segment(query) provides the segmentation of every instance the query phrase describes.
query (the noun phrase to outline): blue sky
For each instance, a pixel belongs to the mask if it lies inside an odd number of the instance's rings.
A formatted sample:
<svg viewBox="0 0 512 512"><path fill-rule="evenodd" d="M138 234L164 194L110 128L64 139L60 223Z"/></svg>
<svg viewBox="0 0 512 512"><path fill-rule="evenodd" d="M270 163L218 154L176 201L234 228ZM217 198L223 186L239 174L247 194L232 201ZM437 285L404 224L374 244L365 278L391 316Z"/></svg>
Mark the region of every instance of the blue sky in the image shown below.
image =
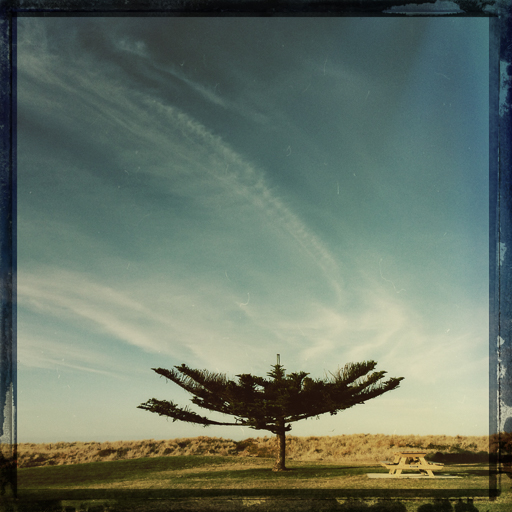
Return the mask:
<svg viewBox="0 0 512 512"><path fill-rule="evenodd" d="M406 377L399 389L332 417L295 423L292 435L331 435L354 433L484 435L488 430L488 19L473 18L74 18L18 18L17 76L18 96L18 436L20 442L170 438L203 435L240 439L269 433L230 427L208 428L171 422L135 407L152 397L188 404L187 394L149 369L182 364L221 372L267 374L278 353L285 368L319 377L345 363L373 359L392 376Z"/></svg>

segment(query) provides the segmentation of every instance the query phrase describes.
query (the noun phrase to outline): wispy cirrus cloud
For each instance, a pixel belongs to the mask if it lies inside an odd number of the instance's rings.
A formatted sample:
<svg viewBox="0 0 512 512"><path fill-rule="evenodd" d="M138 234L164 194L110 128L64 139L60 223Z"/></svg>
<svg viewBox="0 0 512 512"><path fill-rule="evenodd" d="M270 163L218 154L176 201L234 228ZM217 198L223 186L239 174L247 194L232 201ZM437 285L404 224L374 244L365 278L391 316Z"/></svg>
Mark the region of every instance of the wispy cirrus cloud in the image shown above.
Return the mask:
<svg viewBox="0 0 512 512"><path fill-rule="evenodd" d="M112 286L81 273L54 267L39 267L32 272L26 270L20 274L18 282L18 310L23 322L19 327L18 343L20 354L20 363L28 366L47 367L53 363L80 370L104 372L106 358L111 350L115 352L126 346L141 350L155 359L209 366L213 364L229 369L237 363L226 359L226 354L249 361L255 357L250 355L267 350L275 341L262 333L267 332L265 324L249 322L245 307L253 304L239 304L240 295L220 282L205 282L189 280L181 282L155 275L151 278ZM88 343L88 349L77 348L77 343ZM74 330L81 334L77 337L68 334ZM67 354L65 364L61 359L63 354Z"/></svg>
<svg viewBox="0 0 512 512"><path fill-rule="evenodd" d="M105 375L118 378L123 377L124 370L120 365L116 365L111 358L106 357L105 352L94 350L86 346L74 346L71 339L56 341L47 336L42 336L41 333L33 332L30 326L25 325L22 330L20 342L17 348L17 363L26 367L54 370L67 369L65 370Z"/></svg>
<svg viewBox="0 0 512 512"><path fill-rule="evenodd" d="M142 304L119 292L107 286L97 283L78 273L57 269L46 269L38 274L23 272L20 276L18 282L18 305L30 310L62 319L73 320L81 319L86 321L95 330L103 331L118 339L145 350L157 351L162 347L142 325L153 322L166 325L166 320Z"/></svg>
<svg viewBox="0 0 512 512"><path fill-rule="evenodd" d="M76 74L69 70L61 72L64 67L58 60L46 59L46 67L51 68L45 75L52 86L52 98L56 89L60 89L63 95L80 99L74 102L75 107L65 109L53 99L51 104L53 119L60 119L63 128L70 122L81 117L86 128L88 119L92 120L91 126L81 136L106 149L103 131L122 134L123 146L129 141L140 149L139 159L149 156L140 172L167 180L168 192L208 204L216 200L225 204L235 200L250 204L264 216L270 230L274 230L276 226L291 239L292 244L322 272L326 281L339 299L342 294L339 262L331 253L327 246L283 200L277 190L269 185L264 170L255 165L202 123L177 107L150 96L132 91L97 74ZM21 104L34 111L40 110L48 91L36 89L32 95L21 96ZM116 157L120 167L128 167L128 158L118 151ZM20 73L30 74L36 80L37 72L30 67L20 68ZM86 172L97 172L91 168Z"/></svg>
<svg viewBox="0 0 512 512"><path fill-rule="evenodd" d="M158 284L154 283L139 286L134 284L127 287L122 291L92 279L81 273L55 268L45 268L39 267L36 273L26 271L21 274L18 281L18 303L20 307L56 320L85 325L91 333L97 332L150 353L156 353L176 356L194 348L194 346L211 337L212 332L208 322L217 320L214 311L205 311L205 305L201 308L201 300L208 302L206 295L198 296L190 292L188 285L169 284L166 295L157 294ZM24 345L22 336L19 344ZM203 311L196 314L196 308Z"/></svg>

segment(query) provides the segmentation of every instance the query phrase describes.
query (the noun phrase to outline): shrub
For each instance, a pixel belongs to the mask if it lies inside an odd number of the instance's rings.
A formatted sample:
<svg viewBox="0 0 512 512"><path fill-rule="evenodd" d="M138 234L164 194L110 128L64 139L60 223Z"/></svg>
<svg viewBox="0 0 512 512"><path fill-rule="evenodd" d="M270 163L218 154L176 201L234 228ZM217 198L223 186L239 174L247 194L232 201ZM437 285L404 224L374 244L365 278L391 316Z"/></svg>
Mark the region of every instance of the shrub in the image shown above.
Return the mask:
<svg viewBox="0 0 512 512"><path fill-rule="evenodd" d="M101 458L107 457L113 454L114 452L115 454L117 450L111 448L108 448L100 450L97 452L97 456L98 456Z"/></svg>
<svg viewBox="0 0 512 512"><path fill-rule="evenodd" d="M201 436L196 438L184 438L156 441L152 439L143 441L91 442L56 443L48 444L22 443L18 444L18 467L28 467L48 465L50 460L55 464L75 464L95 461L147 457L185 455L202 455L211 454L229 456L274 457L277 449L276 438L267 436L236 441L228 439ZM288 457L298 460L324 460L331 461L369 463L392 459L394 453L402 449L420 449L428 452L428 457L438 457L434 461L451 463L455 461L480 462L488 457L490 437L411 436L354 434L334 436L311 436L307 437L289 436L286 449ZM490 438L494 448L500 446L502 455L512 444L512 437L508 435Z"/></svg>
<svg viewBox="0 0 512 512"><path fill-rule="evenodd" d="M445 464L466 464L485 463L489 462L489 454L486 452L480 452L474 453L467 451L461 451L457 453L447 453L437 452L433 454L429 454L426 456L426 460Z"/></svg>

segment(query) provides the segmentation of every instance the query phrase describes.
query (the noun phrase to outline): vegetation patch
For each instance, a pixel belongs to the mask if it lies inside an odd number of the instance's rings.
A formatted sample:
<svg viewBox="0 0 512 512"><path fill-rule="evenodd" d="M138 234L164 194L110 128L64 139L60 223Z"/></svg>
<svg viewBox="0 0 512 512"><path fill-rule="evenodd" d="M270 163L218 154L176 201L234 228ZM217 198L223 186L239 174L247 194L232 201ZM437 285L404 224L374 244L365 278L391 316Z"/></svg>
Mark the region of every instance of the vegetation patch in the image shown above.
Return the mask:
<svg viewBox="0 0 512 512"><path fill-rule="evenodd" d="M344 465L317 461L290 461L290 472L272 472L271 460L258 457L216 456L175 456L112 461L18 469L18 512L40 510L61 512L63 500L77 500L76 491L82 492L84 506L72 502L73 510L84 509L86 500L93 495L96 501L109 500L110 512L202 511L221 512L248 510L266 512L282 510L299 510L320 512L328 510L350 512L364 511L387 512L503 512L512 510L510 489L512 480L502 475L501 494L494 502L480 497L480 503L455 498L461 489L470 496L472 489L480 493L488 487L490 473L488 464L447 465L442 473L461 477L457 479L369 479L365 473L387 472L379 465L348 464ZM354 491L360 495L377 491L394 492L410 491L414 493L433 489L455 497L441 501L386 499L363 499L343 497L346 492ZM204 497L204 491L212 493L209 498ZM33 508L40 501L42 509ZM49 506L54 502L56 509Z"/></svg>
<svg viewBox="0 0 512 512"><path fill-rule="evenodd" d="M376 488L429 488L434 484L436 488L445 489L455 486L467 488L487 488L489 481L489 466L481 464L448 466L442 473L463 477L459 479L369 479L366 473L387 472L382 466L342 465L327 463L294 461L290 463L291 471L276 473L272 471L271 459L224 457L166 457L82 464L18 469L18 488L22 494L25 489L161 489L269 489L273 488L292 489L342 489L353 488L357 489Z"/></svg>
<svg viewBox="0 0 512 512"><path fill-rule="evenodd" d="M20 443L17 447L19 468L55 465L81 464L92 462L126 460L153 457L208 456L231 456L241 458L274 458L278 448L275 436L258 437L237 441L215 437L200 436L193 438L183 438L164 440L121 441L100 443L96 442L48 443L44 444ZM431 461L447 463L460 463L485 462L489 452L490 442L488 436L394 436L379 434L355 434L332 436L287 436L286 455L290 461L315 461L336 462L341 464L356 463L369 464L392 459L395 452L409 449L414 450L424 450Z"/></svg>
<svg viewBox="0 0 512 512"><path fill-rule="evenodd" d="M211 467L217 464L225 463L225 459L221 457L208 457L179 456L170 458L146 458L108 462L96 462L84 464L55 466L40 468L27 468L18 470L18 487L36 488L67 487L93 487L107 483L156 478L168 472L179 471L206 466Z"/></svg>
<svg viewBox="0 0 512 512"><path fill-rule="evenodd" d="M446 464L464 464L485 463L489 463L489 453L484 451L476 452L472 452L465 450L461 450L460 452L454 453L447 453L437 452L433 454L429 454L426 459L432 462L436 462Z"/></svg>

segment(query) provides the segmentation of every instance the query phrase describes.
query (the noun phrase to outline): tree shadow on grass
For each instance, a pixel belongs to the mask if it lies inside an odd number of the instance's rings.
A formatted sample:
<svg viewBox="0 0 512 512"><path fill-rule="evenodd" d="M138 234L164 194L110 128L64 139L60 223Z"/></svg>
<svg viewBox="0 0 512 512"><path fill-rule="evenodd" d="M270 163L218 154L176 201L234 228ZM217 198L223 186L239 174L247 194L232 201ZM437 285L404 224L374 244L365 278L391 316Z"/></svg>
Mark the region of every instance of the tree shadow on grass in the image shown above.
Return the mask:
<svg viewBox="0 0 512 512"><path fill-rule="evenodd" d="M256 512L407 512L408 508L400 500L384 499L367 501L363 499L351 499L340 503L336 498L318 499L290 499L256 498L201 500L191 499L177 500L122 500L111 502L106 507L97 501L81 500L70 502L57 501L31 502L19 502L15 508L5 508L0 510L7 512L64 512L73 512L77 510L87 510L91 512L241 512L245 511ZM419 512L482 512L470 501L459 500L454 503L446 499L440 499L408 509Z"/></svg>
<svg viewBox="0 0 512 512"><path fill-rule="evenodd" d="M398 501L390 500L380 500L374 504L369 504L361 500L350 500L342 504L338 504L338 507L331 509L341 512L406 512L407 510L404 504Z"/></svg>
<svg viewBox="0 0 512 512"><path fill-rule="evenodd" d="M418 508L417 512L478 512L478 508L470 501L464 502L460 500L453 505L450 501L446 500L437 500L432 503L422 505Z"/></svg>
<svg viewBox="0 0 512 512"><path fill-rule="evenodd" d="M302 503L303 507L295 508L289 504L287 510L296 510L316 512L407 512L407 508L400 500L386 499L368 503L367 501L358 499L350 500L340 503L335 499L328 499L326 500L315 500L307 501ZM460 500L453 504L448 500L441 500L436 500L431 503L421 505L417 508L417 512L480 512L471 501L464 502ZM264 508L251 507L251 512L272 512L286 509L270 507Z"/></svg>
<svg viewBox="0 0 512 512"><path fill-rule="evenodd" d="M289 471L278 472L274 472L269 468L261 468L239 469L216 471L200 471L186 474L186 478L205 480L241 480L252 481L256 480L297 479L327 478L346 477L348 472L350 476L364 476L367 472L367 468L355 467L302 467L297 468L293 468Z"/></svg>
<svg viewBox="0 0 512 512"><path fill-rule="evenodd" d="M445 470L448 473L458 474L470 476L481 476L488 477L492 474L496 474L497 472L495 471L479 469L466 469L458 471L455 470L450 472L449 468Z"/></svg>
<svg viewBox="0 0 512 512"><path fill-rule="evenodd" d="M355 499L339 503L336 499L293 500L288 499L280 500L271 499L261 500L246 500L242 502L235 500L229 502L212 504L195 504L193 509L186 506L166 508L166 512L214 512L237 512L241 511L260 512L286 512L290 511L299 512L407 512L407 507L401 502L397 500L385 499L369 503L364 500ZM421 505L417 508L417 512L480 512L471 502L462 502L461 500L453 505L447 500L436 500L432 503ZM165 509L130 509L130 512L156 512Z"/></svg>
<svg viewBox="0 0 512 512"><path fill-rule="evenodd" d="M407 508L402 502L395 500L380 500L375 503L369 504L364 501L354 500L350 500L330 510L334 511L347 512L406 512ZM417 508L417 512L479 512L472 502L464 502L460 500L453 505L449 500L435 500L434 502L421 505Z"/></svg>

